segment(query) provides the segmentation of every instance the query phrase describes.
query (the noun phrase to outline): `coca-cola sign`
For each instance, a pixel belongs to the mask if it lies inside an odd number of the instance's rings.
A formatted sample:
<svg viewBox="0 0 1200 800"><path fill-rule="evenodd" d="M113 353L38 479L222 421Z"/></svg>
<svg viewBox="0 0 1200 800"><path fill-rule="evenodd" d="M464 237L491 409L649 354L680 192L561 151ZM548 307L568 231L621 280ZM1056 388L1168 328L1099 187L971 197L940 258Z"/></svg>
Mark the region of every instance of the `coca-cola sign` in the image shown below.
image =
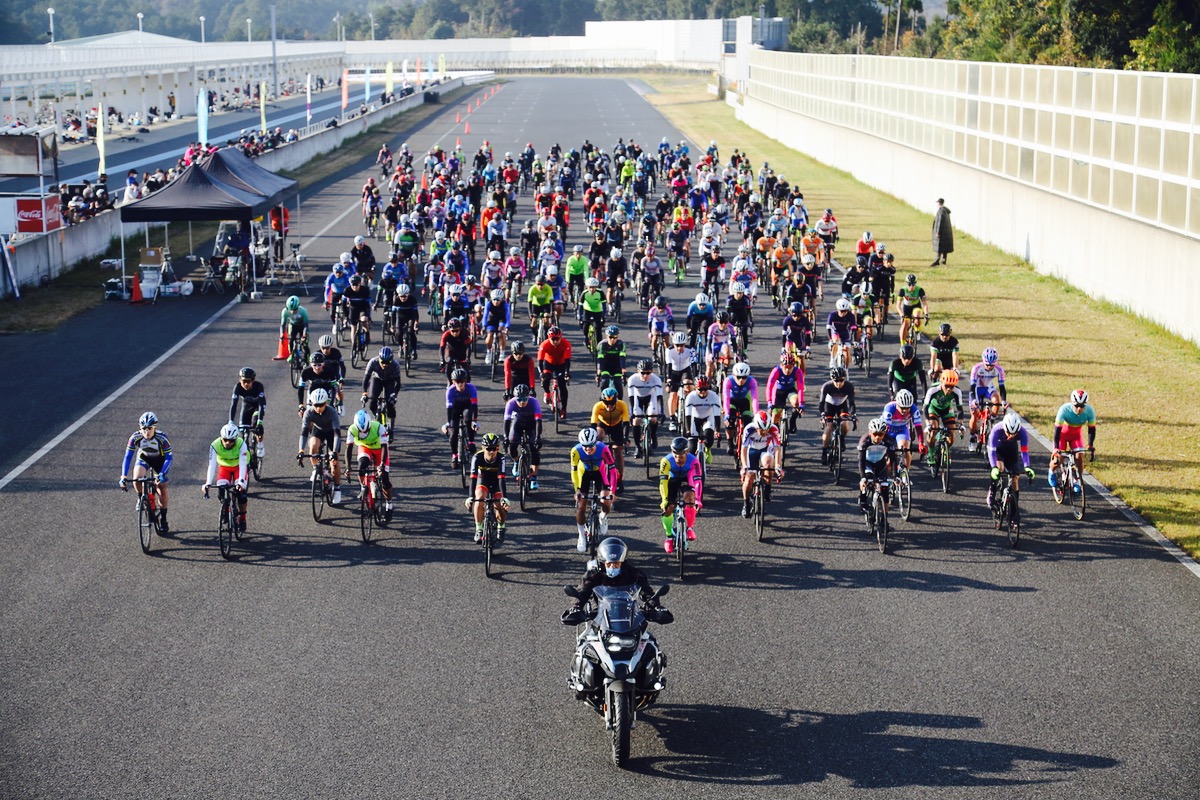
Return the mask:
<svg viewBox="0 0 1200 800"><path fill-rule="evenodd" d="M61 227L62 221L59 195L53 194L40 199L34 198L17 198L17 231L23 233L34 233L55 230ZM45 214L45 228L43 228L43 214Z"/></svg>

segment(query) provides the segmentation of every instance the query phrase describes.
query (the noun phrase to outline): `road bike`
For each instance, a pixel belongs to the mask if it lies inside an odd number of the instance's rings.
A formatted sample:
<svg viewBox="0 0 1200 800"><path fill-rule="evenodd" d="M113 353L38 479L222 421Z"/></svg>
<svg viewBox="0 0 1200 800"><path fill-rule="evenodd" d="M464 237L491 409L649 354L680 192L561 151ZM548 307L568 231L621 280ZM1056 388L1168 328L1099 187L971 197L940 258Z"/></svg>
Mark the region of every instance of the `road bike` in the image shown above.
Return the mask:
<svg viewBox="0 0 1200 800"><path fill-rule="evenodd" d="M351 338L349 321L346 308L344 303L339 303L334 310L334 317L332 326L332 330L336 342L339 347L343 347L349 343Z"/></svg>
<svg viewBox="0 0 1200 800"><path fill-rule="evenodd" d="M520 441L518 445L518 455L514 470L518 485L519 504L522 511L527 510L529 494L531 490L532 472L532 445L529 439L529 431L522 431Z"/></svg>
<svg viewBox="0 0 1200 800"><path fill-rule="evenodd" d="M585 526L587 550L590 559L596 559L596 550L600 541L600 524L599 517L601 510L599 494L599 488L596 482L592 482L586 499L585 514Z"/></svg>
<svg viewBox="0 0 1200 800"><path fill-rule="evenodd" d="M774 469L765 469L761 468L755 470L755 476L751 491L751 515L757 540L762 543L764 536L766 513L766 506L770 499L770 483L775 473Z"/></svg>
<svg viewBox="0 0 1200 800"><path fill-rule="evenodd" d="M364 367L370 360L367 353L368 339L368 332L365 323L358 323L354 325L353 334L353 341L351 351L351 362L353 367L358 368Z"/></svg>
<svg viewBox="0 0 1200 800"><path fill-rule="evenodd" d="M504 357L504 351L501 345L501 330L507 329L498 329L492 333L492 343L489 348L490 360L490 381L495 382L502 374Z"/></svg>
<svg viewBox="0 0 1200 800"><path fill-rule="evenodd" d="M869 337L865 328L860 328L859 335L852 340L852 359L855 366L863 369L865 377L870 377L871 373L871 346Z"/></svg>
<svg viewBox="0 0 1200 800"><path fill-rule="evenodd" d="M550 402L548 405L554 417L555 429L556 433L562 433L565 414L565 408L562 401L562 390L560 386L560 381L567 382L566 374L555 371L552 375L550 387Z"/></svg>
<svg viewBox="0 0 1200 800"><path fill-rule="evenodd" d="M992 512L994 525L996 530L1005 532L1009 546L1015 548L1019 545L1021 523L1018 497L1013 474L1006 471L1001 473L996 490L993 497Z"/></svg>
<svg viewBox="0 0 1200 800"><path fill-rule="evenodd" d="M443 300L442 293L438 287L429 290L429 299L427 310L432 327L435 332L440 329L442 325L443 310Z"/></svg>
<svg viewBox="0 0 1200 800"><path fill-rule="evenodd" d="M634 442L639 451L639 456L644 468L647 480L651 479L653 475L651 464L651 425L649 416L634 416L633 421L641 420L641 425L632 425L634 432Z"/></svg>
<svg viewBox="0 0 1200 800"><path fill-rule="evenodd" d="M132 483L141 485L141 490L135 507L140 545L143 553L150 554L153 535L162 536L159 509L159 498L158 477L151 469L144 477L132 479Z"/></svg>
<svg viewBox="0 0 1200 800"><path fill-rule="evenodd" d="M238 494L234 486L226 484L216 486L221 505L218 526L218 542L221 555L226 560L232 560L232 549L234 540L241 540L244 534L238 519L239 515L237 502ZM204 496L208 498L208 489L213 487L204 485Z"/></svg>
<svg viewBox="0 0 1200 800"><path fill-rule="evenodd" d="M903 462L903 453L901 453L901 462L897 468L895 478L892 482L893 489L891 496L893 503L897 506L901 519L908 521L910 517L912 508L912 483L909 469Z"/></svg>
<svg viewBox="0 0 1200 800"><path fill-rule="evenodd" d="M289 355L288 359L291 384L294 389L299 387L303 371L308 365L310 356L307 336L293 331L289 344Z"/></svg>
<svg viewBox="0 0 1200 800"><path fill-rule="evenodd" d="M932 460L929 466L932 477L940 480L943 493L950 493L950 475L952 460L950 437L950 431L945 424L941 424L934 433L930 449ZM961 433L964 429L958 425L957 430Z"/></svg>
<svg viewBox="0 0 1200 800"><path fill-rule="evenodd" d="M331 457L326 444L322 443L317 455L318 463L310 479L310 490L311 508L314 521L320 522L326 506L332 506L334 490L332 475L330 469ZM297 456L298 465L304 467L304 458L312 458L308 453L302 453Z"/></svg>
<svg viewBox="0 0 1200 800"><path fill-rule="evenodd" d="M255 412L252 423L248 425L239 425L239 432L249 451L248 471L256 481L261 481L264 458L258 455L258 442L256 434L260 418L259 413Z"/></svg>
<svg viewBox="0 0 1200 800"><path fill-rule="evenodd" d="M827 452L828 462L828 468L833 477L833 484L840 484L845 446L845 434L842 428L842 424L848 421L852 423L856 422L854 417L838 416L840 417L825 417L825 422L834 424L830 439L830 444Z"/></svg>
<svg viewBox="0 0 1200 800"><path fill-rule="evenodd" d="M868 488L867 506L863 513L868 533L875 538L880 554L887 554L887 541L889 532L888 507L883 496L889 485L888 481L872 480Z"/></svg>
<svg viewBox="0 0 1200 800"><path fill-rule="evenodd" d="M485 577L491 577L492 570L494 546L499 542L499 520L495 505L496 501L490 493L482 500L472 498L472 503L481 502L485 504L483 526L479 543L483 549Z"/></svg>
<svg viewBox="0 0 1200 800"><path fill-rule="evenodd" d="M373 463L368 470L362 475L359 516L361 537L364 543L368 543L372 541L374 526L382 527L386 521L386 504L381 487L378 480L378 469Z"/></svg>
<svg viewBox="0 0 1200 800"><path fill-rule="evenodd" d="M687 522L684 508L692 504L688 504L685 500L686 492L691 490L691 486L684 481L680 481L675 500L672 527L673 551L677 565L678 577L682 580L684 576L685 553L691 547L687 535Z"/></svg>
<svg viewBox="0 0 1200 800"><path fill-rule="evenodd" d="M406 377L412 377L412 365L416 357L417 347L417 343L416 334L414 328L414 321L406 321L403 330L399 331L399 337L400 357L404 364L405 373Z"/></svg>
<svg viewBox="0 0 1200 800"><path fill-rule="evenodd" d="M1075 456L1088 451L1094 460L1094 453L1087 448L1075 448L1068 450L1060 451L1058 467L1055 471L1056 483L1051 485L1050 489L1056 504L1061 505L1065 503L1069 504L1074 518L1080 522L1084 519L1086 511L1086 490L1082 472L1077 465Z"/></svg>

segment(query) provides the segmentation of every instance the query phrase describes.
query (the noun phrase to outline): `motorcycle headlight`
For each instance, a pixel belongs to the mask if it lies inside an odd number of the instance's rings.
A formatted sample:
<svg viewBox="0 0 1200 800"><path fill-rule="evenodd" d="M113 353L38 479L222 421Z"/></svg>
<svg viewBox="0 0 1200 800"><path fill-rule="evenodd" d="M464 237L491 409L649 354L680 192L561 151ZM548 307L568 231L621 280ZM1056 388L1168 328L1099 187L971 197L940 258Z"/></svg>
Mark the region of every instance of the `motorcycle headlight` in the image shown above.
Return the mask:
<svg viewBox="0 0 1200 800"><path fill-rule="evenodd" d="M639 638L635 636L624 636L619 634L609 633L606 639L607 649L612 652L615 652L626 649L630 649L636 646Z"/></svg>

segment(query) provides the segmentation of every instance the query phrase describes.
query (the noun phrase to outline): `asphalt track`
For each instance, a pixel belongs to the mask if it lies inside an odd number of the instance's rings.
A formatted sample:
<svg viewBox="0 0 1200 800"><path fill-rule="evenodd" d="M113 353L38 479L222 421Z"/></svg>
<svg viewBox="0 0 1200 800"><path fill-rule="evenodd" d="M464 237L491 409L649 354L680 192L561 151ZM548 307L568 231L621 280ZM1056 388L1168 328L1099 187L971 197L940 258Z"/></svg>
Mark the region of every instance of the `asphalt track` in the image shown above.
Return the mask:
<svg viewBox="0 0 1200 800"><path fill-rule="evenodd" d="M881 556L864 535L849 489L832 487L816 461L816 423L802 420L799 459L776 495L765 543L757 543L737 509L730 461L718 456L687 579L668 598L679 622L657 632L670 657L669 689L635 729L631 770L612 768L600 719L574 702L564 684L573 635L556 621L565 601L559 587L579 576L564 463L572 436L548 434L543 485L529 513L514 512L496 579L486 580L441 436L443 382L427 350L405 392L393 472L403 510L377 545L363 545L349 507L317 525L308 511L306 476L291 459L298 425L284 367L273 361L278 305L239 304L3 489L0 570L0 794L6 797L560 797L568 795L683 797L852 797L872 788L888 798L1194 798L1200 784L1198 707L1200 582L1115 511L1094 501L1082 526L1052 504L1040 479L1023 497L1027 535L1015 552L991 528L983 505L984 469L960 450L956 493L945 497L918 475L912 522L896 524L893 555ZM61 404L76 418L179 338L162 304L152 311L113 306L83 352L64 353L53 336L20 341L44 368L15 391L28 399L7 413L6 450L19 462L61 429L58 422L40 424L39 409ZM680 136L623 81L614 79L514 79L472 114L468 148L487 137L500 152L533 140L541 146ZM215 540L216 503L200 498L207 446L223 421L236 370L254 364L269 391L267 478L253 487L249 537L232 563L220 559ZM171 539L156 539L151 557L137 549L130 496L114 490L123 443L145 408L154 408L174 445ZM653 484L632 476L612 522L656 583L667 577ZM310 239L357 201L360 172L305 200L301 234ZM311 243L308 254L331 259L357 230L353 212ZM417 151L457 136L451 107L408 138ZM110 384L78 387L74 370L91 358L109 364ZM484 431L498 425L501 392L480 380ZM877 378L859 382L863 409L882 407L884 388ZM774 352L774 338L760 334L751 352L760 377ZM587 381L575 380L570 421L581 421ZM824 206L820 187L805 187L810 207ZM838 209L848 231L870 223ZM626 339L644 352L644 340L626 320ZM691 288L667 292L679 310ZM813 364L808 390L815 393L823 371ZM1021 364L1007 364L1012 381L1023 381ZM196 323L212 314L207 307L187 312Z"/></svg>

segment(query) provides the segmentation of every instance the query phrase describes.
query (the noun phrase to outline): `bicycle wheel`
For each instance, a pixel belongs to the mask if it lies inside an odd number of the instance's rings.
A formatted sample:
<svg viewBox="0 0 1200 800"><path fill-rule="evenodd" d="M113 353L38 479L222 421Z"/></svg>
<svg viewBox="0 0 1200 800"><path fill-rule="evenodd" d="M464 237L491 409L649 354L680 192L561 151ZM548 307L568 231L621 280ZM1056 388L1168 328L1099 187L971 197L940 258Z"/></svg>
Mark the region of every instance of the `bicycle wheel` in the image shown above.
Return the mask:
<svg viewBox="0 0 1200 800"><path fill-rule="evenodd" d="M218 529L218 538L220 553L224 559L229 560L232 556L232 548L236 519L229 493L227 493L221 508Z"/></svg>
<svg viewBox="0 0 1200 800"><path fill-rule="evenodd" d="M301 377L304 367L299 353L293 351L289 359L290 365L290 379L293 388L298 388L300 383Z"/></svg>
<svg viewBox="0 0 1200 800"><path fill-rule="evenodd" d="M139 540L142 552L147 554L151 552L152 539L156 529L156 514L144 495L139 498L137 505L137 513Z"/></svg>
<svg viewBox="0 0 1200 800"><path fill-rule="evenodd" d="M325 498L324 481L318 469L318 474L311 479L311 505L314 521L320 522L323 514L325 503Z"/></svg>
<svg viewBox="0 0 1200 800"><path fill-rule="evenodd" d="M876 493L874 501L874 531L876 538L878 549L881 554L886 554L887 550L888 525L886 505L883 500L881 493Z"/></svg>
<svg viewBox="0 0 1200 800"><path fill-rule="evenodd" d="M500 350L496 343L491 349L490 379L491 383L496 381L502 360L500 354ZM498 343L498 334L494 342Z"/></svg>
<svg viewBox="0 0 1200 800"><path fill-rule="evenodd" d="M832 439L831 446L831 450L829 454L830 470L833 476L833 481L835 485L839 485L842 468L841 436L835 435Z"/></svg>
<svg viewBox="0 0 1200 800"><path fill-rule="evenodd" d="M360 501L360 530L363 543L370 543L372 539L374 520L373 495L371 483L363 486Z"/></svg>
<svg viewBox="0 0 1200 800"><path fill-rule="evenodd" d="M650 447L649 423L647 422L641 426L639 434L642 460L647 480L652 478L651 466Z"/></svg>
<svg viewBox="0 0 1200 800"><path fill-rule="evenodd" d="M492 577L492 572L493 551L495 538L497 534L497 523L494 515L494 511L489 507L485 516L484 528L483 532L482 543L484 551L484 561L485 577Z"/></svg>
<svg viewBox="0 0 1200 800"><path fill-rule="evenodd" d="M563 425L562 415L560 412L560 399L559 390L556 383L552 388L551 397L551 413L553 414L556 433L562 433Z"/></svg>
<svg viewBox="0 0 1200 800"><path fill-rule="evenodd" d="M687 548L686 525L686 519L681 508L677 505L673 529L674 548L677 564L678 576L681 581L684 576L684 570L685 552Z"/></svg>
<svg viewBox="0 0 1200 800"><path fill-rule="evenodd" d="M415 342L410 332L405 335L404 357L406 377L412 377L412 367L415 348Z"/></svg>
<svg viewBox="0 0 1200 800"><path fill-rule="evenodd" d="M864 339L862 347L863 353L863 364L865 377L869 378L871 375L871 352L869 340Z"/></svg>
<svg viewBox="0 0 1200 800"><path fill-rule="evenodd" d="M460 428L459 435L459 445L458 449L459 453L460 480L463 489L467 489L469 485L470 464L468 463L470 458L467 445L467 433L465 425Z"/></svg>
<svg viewBox="0 0 1200 800"><path fill-rule="evenodd" d="M365 362L364 359L365 355L364 348L360 345L360 341L356 335L351 357L352 361L352 366L355 368L359 368L363 366Z"/></svg>
<svg viewBox="0 0 1200 800"><path fill-rule="evenodd" d="M1070 492L1072 514L1077 521L1083 521L1086 511L1086 492L1084 483L1081 476L1075 470L1071 470L1070 478L1072 482L1071 486L1064 491ZM1075 486L1078 486L1078 492L1075 491Z"/></svg>
<svg viewBox="0 0 1200 800"><path fill-rule="evenodd" d="M522 511L527 510L527 506L529 493L530 471L529 458L523 450L518 457L519 503Z"/></svg>
<svg viewBox="0 0 1200 800"><path fill-rule="evenodd" d="M755 487L753 515L756 535L758 541L762 542L764 537L765 523L765 498L761 486Z"/></svg>
<svg viewBox="0 0 1200 800"><path fill-rule="evenodd" d="M941 484L943 493L950 493L950 477L951 457L950 448L948 442L944 440L939 447L939 454L937 458L939 466Z"/></svg>
<svg viewBox="0 0 1200 800"><path fill-rule="evenodd" d="M1057 485L1050 485L1050 490L1055 503L1061 506L1068 496L1064 490L1064 485L1070 482L1069 476L1066 471L1060 467L1057 471Z"/></svg>
<svg viewBox="0 0 1200 800"><path fill-rule="evenodd" d="M901 468L896 487L898 494L900 516L904 521L908 521L911 514L912 490L911 477L907 468Z"/></svg>
<svg viewBox="0 0 1200 800"><path fill-rule="evenodd" d="M349 342L348 326L345 321L343 314L339 311L335 317L333 326L334 328L335 340L338 347L345 347Z"/></svg>
<svg viewBox="0 0 1200 800"><path fill-rule="evenodd" d="M1010 490L1006 490L1005 495L1005 527L1007 539L1009 546L1013 548L1018 547L1020 535L1020 528L1018 503L1017 498Z"/></svg>

